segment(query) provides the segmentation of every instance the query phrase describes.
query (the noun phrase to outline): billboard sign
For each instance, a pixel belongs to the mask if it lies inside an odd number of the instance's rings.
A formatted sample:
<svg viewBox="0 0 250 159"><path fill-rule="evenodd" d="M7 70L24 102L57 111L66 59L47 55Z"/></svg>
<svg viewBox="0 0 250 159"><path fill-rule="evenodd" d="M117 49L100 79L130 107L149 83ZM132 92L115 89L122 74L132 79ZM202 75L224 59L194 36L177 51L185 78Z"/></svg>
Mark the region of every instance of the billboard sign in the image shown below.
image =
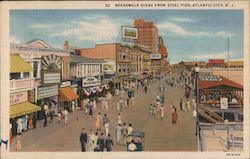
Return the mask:
<svg viewBox="0 0 250 159"><path fill-rule="evenodd" d="M126 39L130 39L134 40L138 39L138 29L133 27L125 27L125 25L122 29L123 33L123 38Z"/></svg>
<svg viewBox="0 0 250 159"><path fill-rule="evenodd" d="M161 54L157 53L154 53L150 54L150 59L153 60L157 59L161 59Z"/></svg>

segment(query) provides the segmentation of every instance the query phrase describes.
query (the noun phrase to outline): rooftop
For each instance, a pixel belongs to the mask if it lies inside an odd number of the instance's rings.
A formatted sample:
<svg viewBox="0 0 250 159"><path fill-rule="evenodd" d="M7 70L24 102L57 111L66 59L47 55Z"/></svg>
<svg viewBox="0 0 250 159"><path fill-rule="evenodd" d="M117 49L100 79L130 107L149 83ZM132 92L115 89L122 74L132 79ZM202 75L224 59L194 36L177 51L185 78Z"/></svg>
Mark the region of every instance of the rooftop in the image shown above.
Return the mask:
<svg viewBox="0 0 250 159"><path fill-rule="evenodd" d="M70 58L70 63L95 63L99 64L104 63L104 60L101 60L93 59L81 56L76 55L72 55L71 53Z"/></svg>
<svg viewBox="0 0 250 159"><path fill-rule="evenodd" d="M199 82L199 89L216 89L220 87L225 87L229 89L238 89L242 90L243 88L243 86L233 81L221 76L216 76L216 78L208 78L211 76L207 76L207 78L205 77L200 78L201 80Z"/></svg>

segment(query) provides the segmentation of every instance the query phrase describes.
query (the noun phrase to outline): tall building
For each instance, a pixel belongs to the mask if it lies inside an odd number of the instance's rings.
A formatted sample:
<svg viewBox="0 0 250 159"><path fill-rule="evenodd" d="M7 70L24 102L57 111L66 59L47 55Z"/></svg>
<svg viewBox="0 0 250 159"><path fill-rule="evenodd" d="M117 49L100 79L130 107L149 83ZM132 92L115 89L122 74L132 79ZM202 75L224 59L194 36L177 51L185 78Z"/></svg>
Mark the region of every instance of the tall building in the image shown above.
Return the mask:
<svg viewBox="0 0 250 159"><path fill-rule="evenodd" d="M155 22L146 21L143 19L135 19L134 24L134 28L135 26L138 30L138 39L136 40L136 44L139 45L143 45L149 47L150 51L157 53L158 53L159 49L159 42L158 29L154 23Z"/></svg>
<svg viewBox="0 0 250 159"><path fill-rule="evenodd" d="M167 49L164 45L164 41L162 37L160 35L159 38L159 50L158 51L161 55L161 56L163 59L168 57L168 53Z"/></svg>

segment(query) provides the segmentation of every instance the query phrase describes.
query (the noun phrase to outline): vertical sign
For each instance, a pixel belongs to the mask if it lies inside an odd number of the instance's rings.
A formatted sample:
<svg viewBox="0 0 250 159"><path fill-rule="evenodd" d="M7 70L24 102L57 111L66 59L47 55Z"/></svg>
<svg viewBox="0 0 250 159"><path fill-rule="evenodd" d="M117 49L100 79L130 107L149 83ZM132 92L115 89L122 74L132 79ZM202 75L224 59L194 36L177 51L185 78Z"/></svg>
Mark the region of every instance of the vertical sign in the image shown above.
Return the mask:
<svg viewBox="0 0 250 159"><path fill-rule="evenodd" d="M220 98L220 101L221 109L228 109L228 98Z"/></svg>

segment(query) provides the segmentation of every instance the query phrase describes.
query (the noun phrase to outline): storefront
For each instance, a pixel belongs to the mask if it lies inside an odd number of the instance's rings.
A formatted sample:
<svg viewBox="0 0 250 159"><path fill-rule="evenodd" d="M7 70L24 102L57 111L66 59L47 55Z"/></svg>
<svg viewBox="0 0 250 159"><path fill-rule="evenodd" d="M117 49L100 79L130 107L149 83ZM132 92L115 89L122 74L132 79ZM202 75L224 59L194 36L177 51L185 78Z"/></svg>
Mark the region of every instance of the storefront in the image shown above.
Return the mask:
<svg viewBox="0 0 250 159"><path fill-rule="evenodd" d="M69 86L61 88L59 90L59 96L60 108L62 109L66 108L69 112L71 112L75 110L77 105L78 105L78 101L77 100L79 96L78 97L77 93Z"/></svg>
<svg viewBox="0 0 250 159"><path fill-rule="evenodd" d="M17 120L21 120L24 124L23 125L23 130L28 130L28 128L34 128L37 126L33 124L37 123L36 122L36 112L40 110L40 107L36 106L38 105L33 104L28 101L28 92L26 91L22 91L24 92L19 92L10 94L10 122L12 126L12 134L13 136L17 134L18 133L17 130L18 125L17 124Z"/></svg>
<svg viewBox="0 0 250 159"><path fill-rule="evenodd" d="M10 121L11 125L12 133L13 136L24 131L28 130L28 128L35 128L36 126L36 112L40 110L40 109L37 105L33 104L35 96L34 91L34 79L31 77L32 67L31 65L22 59L20 55L16 54L11 54L10 57L10 102L9 100L10 105L9 109L10 115ZM20 122L22 126L20 129ZM18 126L17 124L17 120L19 124ZM18 128L19 125L19 130Z"/></svg>
<svg viewBox="0 0 250 159"><path fill-rule="evenodd" d="M103 81L101 83L100 78L92 77L87 77L83 79L82 82L83 99L86 98L90 99L91 100L96 100L98 103L98 98L101 97L105 96L107 92L108 92L110 88L108 83L110 82L105 80L105 85Z"/></svg>
<svg viewBox="0 0 250 159"><path fill-rule="evenodd" d="M58 85L54 85L50 86L39 86L37 90L37 102L41 109L42 109L45 104L47 103L49 107L53 107L54 113L57 114L59 109L62 109L59 106L58 101L59 89ZM38 115L38 119L42 119L44 118L41 111L39 111Z"/></svg>

